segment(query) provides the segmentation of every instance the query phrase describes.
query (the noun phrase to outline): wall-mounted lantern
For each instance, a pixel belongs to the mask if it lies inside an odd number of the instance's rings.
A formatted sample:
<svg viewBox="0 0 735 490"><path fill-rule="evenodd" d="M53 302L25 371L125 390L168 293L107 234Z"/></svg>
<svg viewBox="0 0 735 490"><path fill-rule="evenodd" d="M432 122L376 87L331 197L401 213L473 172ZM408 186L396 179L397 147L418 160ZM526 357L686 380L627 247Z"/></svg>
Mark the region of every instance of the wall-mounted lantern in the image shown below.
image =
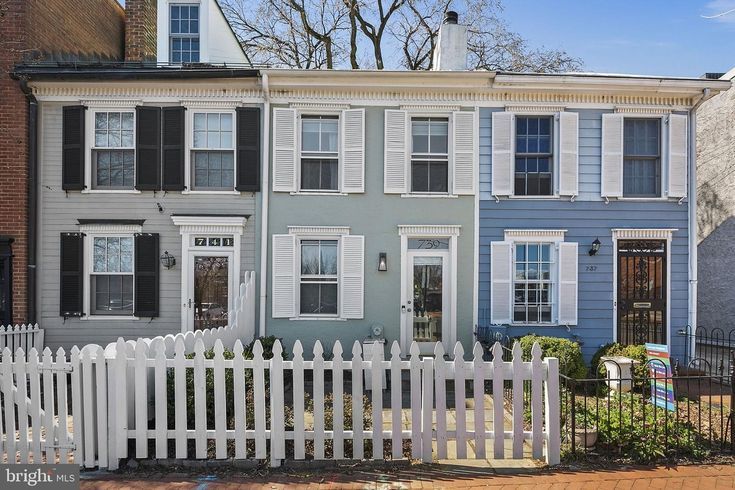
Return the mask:
<svg viewBox="0 0 735 490"><path fill-rule="evenodd" d="M385 252L380 252L379 254L378 271L387 271L387 253Z"/></svg>
<svg viewBox="0 0 735 490"><path fill-rule="evenodd" d="M176 263L176 260L174 256L168 253L170 252L166 251L160 256L160 261L164 268L166 269L170 269L174 267Z"/></svg>
<svg viewBox="0 0 735 490"><path fill-rule="evenodd" d="M590 256L593 256L597 254L601 247L601 243L597 237L592 243L591 248L588 252Z"/></svg>

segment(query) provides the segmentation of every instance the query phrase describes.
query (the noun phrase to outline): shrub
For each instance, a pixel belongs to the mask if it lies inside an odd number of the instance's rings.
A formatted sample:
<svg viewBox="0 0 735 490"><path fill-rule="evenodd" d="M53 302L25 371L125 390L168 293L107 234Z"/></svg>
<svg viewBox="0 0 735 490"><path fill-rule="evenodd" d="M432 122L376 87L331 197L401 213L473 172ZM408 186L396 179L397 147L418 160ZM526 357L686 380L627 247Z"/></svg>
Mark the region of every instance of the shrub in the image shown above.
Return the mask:
<svg viewBox="0 0 735 490"><path fill-rule="evenodd" d="M523 350L524 358L530 359L532 346L536 342L538 342L542 350L544 357L555 357L559 359L560 373L566 376L577 379L582 379L586 377L588 372L579 344L568 339L563 338L539 336L535 334L530 334L520 338L520 343Z"/></svg>
<svg viewBox="0 0 735 490"><path fill-rule="evenodd" d="M615 356L624 356L638 361L641 363L634 366L633 373L635 379L642 381L648 376L648 368L645 364L647 360L645 345L624 345L617 343L609 343L600 348L593 356L591 363L591 371L598 374L601 377L605 377L607 370L601 360L602 357Z"/></svg>

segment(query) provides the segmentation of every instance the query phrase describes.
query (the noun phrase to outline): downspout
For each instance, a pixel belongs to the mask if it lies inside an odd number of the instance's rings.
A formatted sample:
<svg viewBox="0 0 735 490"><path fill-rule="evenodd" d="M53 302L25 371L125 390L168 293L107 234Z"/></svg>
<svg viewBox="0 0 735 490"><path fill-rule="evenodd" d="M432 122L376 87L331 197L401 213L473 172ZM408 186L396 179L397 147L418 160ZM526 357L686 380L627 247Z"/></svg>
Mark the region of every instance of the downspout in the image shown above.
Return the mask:
<svg viewBox="0 0 735 490"><path fill-rule="evenodd" d="M691 334L695 333L697 326L697 305L698 283L697 246L697 178L696 147L696 111L705 101L712 97L710 88L705 88L689 112L689 148L691 165L689 175L688 225L689 233L689 311L688 322ZM693 358L695 351L695 335L689 337L690 342L689 348L689 357Z"/></svg>
<svg viewBox="0 0 735 490"><path fill-rule="evenodd" d="M37 220L37 194L38 162L37 140L38 130L38 102L28 84L27 80L20 80L20 87L29 102L28 113L28 163L27 213L27 310L26 323L36 324L36 259L37 251L36 242Z"/></svg>
<svg viewBox="0 0 735 490"><path fill-rule="evenodd" d="M266 334L267 300L268 238L268 219L269 185L270 117L270 98L268 80L268 73L263 73L261 78L264 101L264 123L263 140L262 179L261 198L262 202L261 209L260 225L261 235L260 255L261 259L260 264L260 292L259 315L259 336L263 338Z"/></svg>

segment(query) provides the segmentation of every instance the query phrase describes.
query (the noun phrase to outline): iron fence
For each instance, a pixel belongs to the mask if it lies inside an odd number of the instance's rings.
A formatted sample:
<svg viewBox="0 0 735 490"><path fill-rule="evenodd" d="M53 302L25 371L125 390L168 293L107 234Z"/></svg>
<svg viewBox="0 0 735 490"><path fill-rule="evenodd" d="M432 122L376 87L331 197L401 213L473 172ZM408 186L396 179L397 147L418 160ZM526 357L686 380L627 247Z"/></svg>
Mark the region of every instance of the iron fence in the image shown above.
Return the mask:
<svg viewBox="0 0 735 490"><path fill-rule="evenodd" d="M701 326L694 329L688 326L679 331L678 334L685 337L687 349L684 358L683 365L694 372L709 374L716 374L724 376L735 368L732 355L735 350L735 329L727 332L720 328L707 329Z"/></svg>

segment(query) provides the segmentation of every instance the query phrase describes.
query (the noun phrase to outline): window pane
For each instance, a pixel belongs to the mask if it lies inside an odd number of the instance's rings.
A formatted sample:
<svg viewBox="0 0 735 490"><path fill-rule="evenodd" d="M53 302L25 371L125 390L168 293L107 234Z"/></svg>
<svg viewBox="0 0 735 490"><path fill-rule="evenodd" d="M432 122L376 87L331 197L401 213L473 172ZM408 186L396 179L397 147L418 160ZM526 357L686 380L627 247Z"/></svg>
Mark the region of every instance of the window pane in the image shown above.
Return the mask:
<svg viewBox="0 0 735 490"><path fill-rule="evenodd" d="M197 113L195 114L194 115L194 130L196 131L200 131L205 129L206 127L206 114L201 113Z"/></svg>
<svg viewBox="0 0 735 490"><path fill-rule="evenodd" d="M223 131L227 131L231 132L233 129L232 118L232 114L221 114L220 119L220 129Z"/></svg>
<svg viewBox="0 0 735 490"><path fill-rule="evenodd" d="M319 146L320 139L319 138L320 124L318 119L303 118L302 121L302 151L319 151L320 147Z"/></svg>
<svg viewBox="0 0 735 490"><path fill-rule="evenodd" d="M325 314L334 315L338 312L337 308L338 288L337 284L320 284L320 313Z"/></svg>
<svg viewBox="0 0 735 490"><path fill-rule="evenodd" d="M94 237L93 264L93 268L94 272L106 272L106 238L100 237Z"/></svg>
<svg viewBox="0 0 735 490"><path fill-rule="evenodd" d="M412 153L428 153L429 149L429 123L425 120L412 120Z"/></svg>
<svg viewBox="0 0 735 490"><path fill-rule="evenodd" d="M300 305L300 313L305 314L316 314L320 313L319 300L320 291L319 290L320 284L308 283L306 284L301 284Z"/></svg>
<svg viewBox="0 0 735 490"><path fill-rule="evenodd" d="M430 163L430 169L429 188L431 192L448 192L448 165L445 163Z"/></svg>
<svg viewBox="0 0 735 490"><path fill-rule="evenodd" d="M445 154L448 150L448 121L444 120L432 120L430 123L430 153Z"/></svg>
<svg viewBox="0 0 735 490"><path fill-rule="evenodd" d="M120 240L121 265L120 272L133 272L133 237L121 237Z"/></svg>
<svg viewBox="0 0 735 490"><path fill-rule="evenodd" d="M117 130L121 129L121 114L117 112L109 112L108 115L108 125L109 129L113 130Z"/></svg>
<svg viewBox="0 0 735 490"><path fill-rule="evenodd" d="M321 275L337 275L337 241L321 241L320 252L320 257Z"/></svg>
<svg viewBox="0 0 735 490"><path fill-rule="evenodd" d="M321 181L320 174L320 169L321 165L320 160L304 159L302 161L301 188L307 190L319 190Z"/></svg>
<svg viewBox="0 0 735 490"><path fill-rule="evenodd" d="M337 169L338 165L337 160L323 160L320 166L321 170L320 183L320 189L325 190L337 190Z"/></svg>
<svg viewBox="0 0 735 490"><path fill-rule="evenodd" d="M321 126L322 131L321 134L321 151L338 152L338 119L323 119Z"/></svg>
<svg viewBox="0 0 735 490"><path fill-rule="evenodd" d="M107 240L107 272L120 272L120 247L119 238L115 237L108 237Z"/></svg>
<svg viewBox="0 0 735 490"><path fill-rule="evenodd" d="M207 130L211 131L215 131L220 129L219 124L219 114L214 113L210 113L208 114L207 115Z"/></svg>
<svg viewBox="0 0 735 490"><path fill-rule="evenodd" d="M319 252L319 241L301 241L301 275L315 275L319 274L319 267L320 263Z"/></svg>
<svg viewBox="0 0 735 490"><path fill-rule="evenodd" d="M429 192L429 175L428 162L412 162L412 192Z"/></svg>
<svg viewBox="0 0 735 490"><path fill-rule="evenodd" d="M95 129L107 129L107 113L101 112L99 112L95 114Z"/></svg>

